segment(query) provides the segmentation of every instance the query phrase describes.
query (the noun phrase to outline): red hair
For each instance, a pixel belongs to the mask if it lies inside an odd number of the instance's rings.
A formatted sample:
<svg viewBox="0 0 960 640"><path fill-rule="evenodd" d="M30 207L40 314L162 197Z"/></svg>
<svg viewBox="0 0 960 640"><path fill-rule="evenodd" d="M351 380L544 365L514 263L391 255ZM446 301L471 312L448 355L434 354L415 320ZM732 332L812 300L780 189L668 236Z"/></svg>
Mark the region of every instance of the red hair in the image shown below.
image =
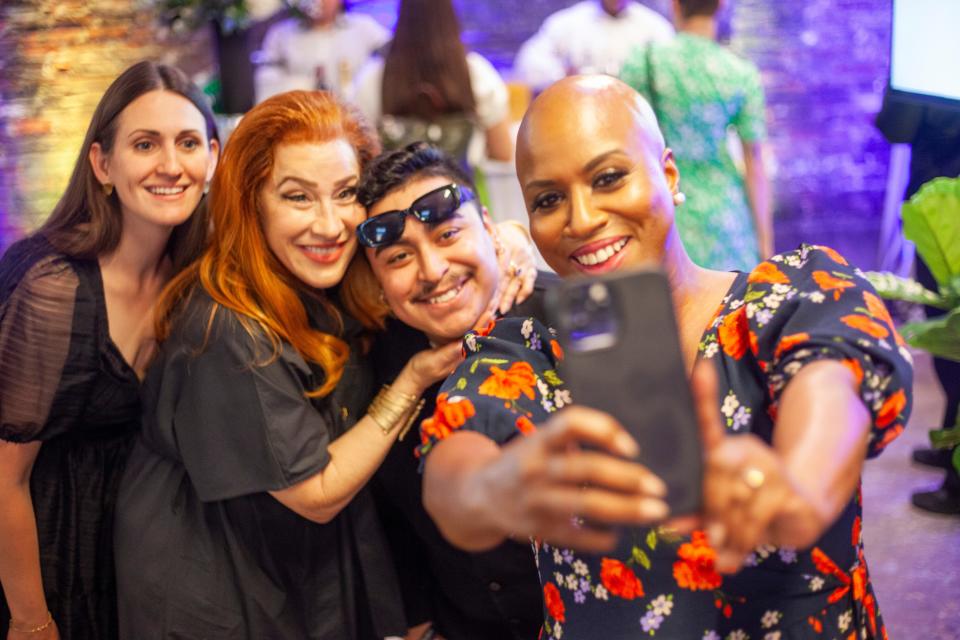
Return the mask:
<svg viewBox="0 0 960 640"><path fill-rule="evenodd" d="M201 258L169 283L157 306L157 334L160 341L168 337L176 313L198 284L215 300L214 315L221 306L237 313L248 332L260 331L268 337L274 347L270 362L279 355L283 342L290 343L306 360L319 364L326 374L321 386L308 394L313 397L328 395L338 383L349 353L346 343L335 336L312 328L300 297L303 292L316 297L338 323L341 317L320 291L310 289L286 269L270 250L262 229L259 210L259 195L272 170L276 148L283 143L347 140L355 152L361 169L380 151L376 136L357 111L326 92L291 91L268 99L247 113L230 136L213 179L208 200L213 232L209 243Z"/></svg>

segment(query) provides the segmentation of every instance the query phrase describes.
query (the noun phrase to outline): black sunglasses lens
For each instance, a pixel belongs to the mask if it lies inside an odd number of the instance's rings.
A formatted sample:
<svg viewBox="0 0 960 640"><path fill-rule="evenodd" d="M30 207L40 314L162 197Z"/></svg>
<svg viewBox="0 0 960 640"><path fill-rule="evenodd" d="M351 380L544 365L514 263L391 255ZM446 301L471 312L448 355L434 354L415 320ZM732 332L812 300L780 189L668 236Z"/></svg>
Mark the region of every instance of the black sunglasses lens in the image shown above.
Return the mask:
<svg viewBox="0 0 960 640"><path fill-rule="evenodd" d="M425 224L436 224L444 221L453 215L459 207L460 201L455 190L451 185L426 194L413 203L410 210L416 218Z"/></svg>
<svg viewBox="0 0 960 640"><path fill-rule="evenodd" d="M378 215L363 222L357 227L359 238L364 245L373 248L391 244L400 239L404 229L404 213L397 211Z"/></svg>

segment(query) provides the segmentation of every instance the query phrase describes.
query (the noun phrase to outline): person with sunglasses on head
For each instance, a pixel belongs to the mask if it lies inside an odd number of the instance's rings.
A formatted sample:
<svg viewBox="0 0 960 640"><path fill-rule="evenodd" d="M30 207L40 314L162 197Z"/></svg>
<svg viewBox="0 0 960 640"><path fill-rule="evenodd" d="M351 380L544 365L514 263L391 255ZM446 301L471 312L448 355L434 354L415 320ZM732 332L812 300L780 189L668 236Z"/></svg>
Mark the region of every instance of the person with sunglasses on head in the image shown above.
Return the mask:
<svg viewBox="0 0 960 640"><path fill-rule="evenodd" d="M356 228L366 259L355 262L344 282L345 297L364 312L357 316L372 327L381 328L371 354L380 382L388 383L412 354L431 345L458 344L466 332L493 319L489 311L505 281L498 264L499 236L485 208L478 202L473 184L453 157L422 141L378 157L365 170L359 186L359 198L370 216ZM414 432L392 449L374 477L373 488L398 567L410 620L432 620L434 630L448 640L485 640L491 638L534 640L540 628L541 595L533 559L527 546L511 541L480 555L463 552L447 543L423 509L417 449L419 442ZM541 315L543 288L549 284L552 274L538 274L531 268L527 277L536 279L532 296L509 311L509 315ZM423 395L426 402L417 420L430 416L436 407L434 386Z"/></svg>
<svg viewBox="0 0 960 640"><path fill-rule="evenodd" d="M517 167L533 237L546 261L562 277L602 276L630 270L660 269L666 277L675 311L682 359L691 378L704 452L703 506L699 523L671 520L663 481L633 462L640 449L624 427L603 411L577 405L555 370L564 355L547 327L533 319L509 318L464 339L465 359L441 387L438 412L420 425L425 442L424 503L445 536L462 548L483 551L512 536L534 538L544 595L544 638L598 638L623 640L646 636L700 640L738 639L887 638L863 554L860 476L865 459L877 455L902 432L910 413L911 357L884 306L861 273L831 248L807 245L764 261L749 272L720 272L698 267L687 254L676 227L676 209L684 200L672 151L666 147L650 105L625 83L604 75L568 77L547 89L531 104L518 133ZM648 381L624 380L623 394Z"/></svg>
<svg viewBox="0 0 960 640"><path fill-rule="evenodd" d="M114 573L113 520L120 478L141 423L140 382L156 350L152 311L166 282L201 252L210 223L201 202L218 157L219 141L213 114L205 95L177 68L144 60L125 69L107 88L94 111L67 187L50 216L37 231L11 246L0 260L0 585L0 638L46 640L112 639L117 636L117 593Z"/></svg>

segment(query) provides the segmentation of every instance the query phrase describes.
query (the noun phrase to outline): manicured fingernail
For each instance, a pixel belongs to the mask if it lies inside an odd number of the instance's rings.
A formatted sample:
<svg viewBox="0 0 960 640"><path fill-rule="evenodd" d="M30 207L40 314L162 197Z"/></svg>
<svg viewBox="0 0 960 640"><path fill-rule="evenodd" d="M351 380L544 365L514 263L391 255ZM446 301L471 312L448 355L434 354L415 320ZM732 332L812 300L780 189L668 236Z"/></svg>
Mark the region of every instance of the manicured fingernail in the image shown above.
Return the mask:
<svg viewBox="0 0 960 640"><path fill-rule="evenodd" d="M667 486L661 479L655 476L648 476L641 481L642 489L647 493L653 496L662 498L667 496Z"/></svg>
<svg viewBox="0 0 960 640"><path fill-rule="evenodd" d="M636 457L639 453L639 447L635 440L628 434L624 432L620 432L615 438L614 445L618 452L625 457Z"/></svg>
<svg viewBox="0 0 960 640"><path fill-rule="evenodd" d="M715 522L708 525L706 532L709 543L712 547L716 548L722 546L726 537L726 533L724 525L718 522Z"/></svg>
<svg viewBox="0 0 960 640"><path fill-rule="evenodd" d="M665 502L658 500L644 500L641 504L640 511L641 517L646 520L655 521L665 520L669 513L669 509Z"/></svg>

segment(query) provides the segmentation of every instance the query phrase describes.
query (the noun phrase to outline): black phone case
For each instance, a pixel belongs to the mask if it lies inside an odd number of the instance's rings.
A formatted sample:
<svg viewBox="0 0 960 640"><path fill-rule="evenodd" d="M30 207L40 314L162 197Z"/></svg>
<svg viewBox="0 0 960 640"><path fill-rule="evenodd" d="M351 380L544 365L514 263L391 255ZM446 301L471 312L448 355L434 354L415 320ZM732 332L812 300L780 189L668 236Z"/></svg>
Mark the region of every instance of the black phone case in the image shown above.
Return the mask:
<svg viewBox="0 0 960 640"><path fill-rule="evenodd" d="M668 503L674 516L699 511L702 495L702 455L698 423L681 351L669 288L665 276L657 271L631 271L594 278L565 281L547 293L547 308L551 323L557 330L565 355L559 366L560 376L571 392L574 403L603 410L616 417L641 445L639 461L659 476L668 486ZM571 335L571 308L579 291L595 282L604 283L617 321L611 345L588 350L576 350Z"/></svg>

